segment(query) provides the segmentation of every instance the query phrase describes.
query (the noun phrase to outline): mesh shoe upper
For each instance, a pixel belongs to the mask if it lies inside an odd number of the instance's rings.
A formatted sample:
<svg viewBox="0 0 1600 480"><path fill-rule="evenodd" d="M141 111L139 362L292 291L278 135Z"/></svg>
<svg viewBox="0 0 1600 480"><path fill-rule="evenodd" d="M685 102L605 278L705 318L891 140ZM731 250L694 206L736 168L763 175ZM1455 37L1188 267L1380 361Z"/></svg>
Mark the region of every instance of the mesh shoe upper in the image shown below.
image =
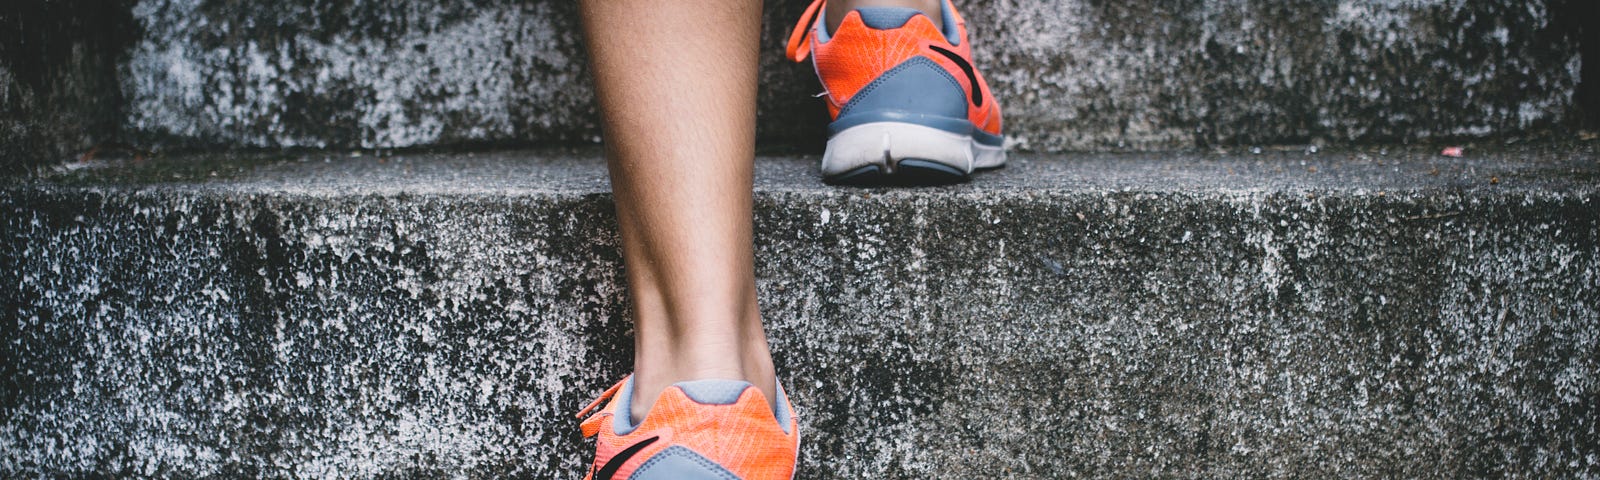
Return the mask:
<svg viewBox="0 0 1600 480"><path fill-rule="evenodd" d="M798 423L790 405L780 389L779 405L782 410L775 413L760 390L747 383L720 381L686 382L673 385L663 392L647 415L637 424L631 423L632 376L621 380L577 415L582 418L608 399L606 406L583 421L581 426L585 437L596 437L596 455L587 477L595 480L677 478L739 478L748 480L789 479L793 475L799 446Z"/></svg>
<svg viewBox="0 0 1600 480"><path fill-rule="evenodd" d="M941 68L961 91L961 97L966 99L966 117L974 127L992 135L1000 135L1002 127L1000 108L982 75L971 65L971 50L964 21L947 0L943 4L944 25L938 25L920 12L903 16L903 22L898 21L896 9L862 9L848 13L835 32L828 32L823 18L824 0L815 0L791 35L788 47L788 57L797 62L810 58L826 91L830 114L836 121L858 94L871 91L871 86L887 73L917 58L922 58Z"/></svg>

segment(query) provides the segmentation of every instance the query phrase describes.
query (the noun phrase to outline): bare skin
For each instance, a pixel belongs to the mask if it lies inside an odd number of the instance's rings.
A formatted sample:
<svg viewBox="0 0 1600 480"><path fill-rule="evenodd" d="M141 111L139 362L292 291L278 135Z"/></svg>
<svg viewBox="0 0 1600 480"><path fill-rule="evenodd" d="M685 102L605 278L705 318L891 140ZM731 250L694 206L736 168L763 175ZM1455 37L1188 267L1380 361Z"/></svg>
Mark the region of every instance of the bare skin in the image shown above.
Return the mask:
<svg viewBox="0 0 1600 480"><path fill-rule="evenodd" d="M918 9L928 16L936 25L940 25L942 21L941 0L841 0L839 1L830 1L826 7L826 23L829 31L835 31L849 12L861 7L902 7Z"/></svg>
<svg viewBox="0 0 1600 480"><path fill-rule="evenodd" d="M761 3L749 0L698 0L690 2L646 0L583 0L581 9L604 126L608 165L612 181L636 330L633 411L639 420L666 387L684 380L728 379L749 381L775 402L775 375L757 304L753 269L752 184Z"/></svg>
<svg viewBox="0 0 1600 480"><path fill-rule="evenodd" d="M757 303L753 268L752 189L761 2L753 0L702 0L665 2L654 0L583 0L580 5L605 132L606 155L613 187L636 334L632 410L637 421L647 413L660 393L675 382L704 379L731 379L751 382L775 403L775 374ZM862 6L905 6L922 9L939 22L939 0L845 0L829 10L829 23L835 27L847 11Z"/></svg>

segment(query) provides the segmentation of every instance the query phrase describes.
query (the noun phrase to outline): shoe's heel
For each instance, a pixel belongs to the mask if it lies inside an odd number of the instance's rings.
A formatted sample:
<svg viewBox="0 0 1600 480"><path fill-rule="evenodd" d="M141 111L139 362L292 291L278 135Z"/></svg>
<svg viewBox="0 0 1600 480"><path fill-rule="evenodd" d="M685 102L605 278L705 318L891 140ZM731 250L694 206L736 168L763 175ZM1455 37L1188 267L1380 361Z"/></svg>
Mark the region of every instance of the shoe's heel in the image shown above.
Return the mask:
<svg viewBox="0 0 1600 480"><path fill-rule="evenodd" d="M927 58L915 57L895 67L858 92L842 107L836 120L829 125L831 135L822 164L824 179L834 183L885 183L934 184L964 181L973 170L998 166L1004 162L1004 152L998 138L978 131L968 119L968 98L961 86L951 74Z"/></svg>

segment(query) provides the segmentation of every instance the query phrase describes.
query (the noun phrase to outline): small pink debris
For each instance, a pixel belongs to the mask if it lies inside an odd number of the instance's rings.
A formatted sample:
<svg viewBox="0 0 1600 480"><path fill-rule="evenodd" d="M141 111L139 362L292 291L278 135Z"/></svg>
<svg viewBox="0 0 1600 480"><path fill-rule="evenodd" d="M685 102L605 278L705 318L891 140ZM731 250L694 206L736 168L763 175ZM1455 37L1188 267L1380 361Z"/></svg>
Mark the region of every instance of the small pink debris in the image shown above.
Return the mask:
<svg viewBox="0 0 1600 480"><path fill-rule="evenodd" d="M1462 157L1464 152L1462 148L1463 147L1455 146L1444 148L1441 154L1448 157Z"/></svg>

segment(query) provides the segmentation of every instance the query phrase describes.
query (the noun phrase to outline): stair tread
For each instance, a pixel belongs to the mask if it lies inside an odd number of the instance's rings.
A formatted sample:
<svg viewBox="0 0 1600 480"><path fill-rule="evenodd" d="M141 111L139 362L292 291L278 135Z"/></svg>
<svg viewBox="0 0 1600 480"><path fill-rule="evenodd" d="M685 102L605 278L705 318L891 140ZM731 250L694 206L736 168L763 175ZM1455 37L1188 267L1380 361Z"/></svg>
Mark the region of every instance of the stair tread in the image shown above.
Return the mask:
<svg viewBox="0 0 1600 480"><path fill-rule="evenodd" d="M1192 152L1013 154L1007 168L978 173L970 183L932 188L861 189L826 186L819 181L815 155L763 155L756 158L756 191L843 195L869 191L906 195L1115 190L1163 192L1190 191L1245 192L1299 190L1346 192L1406 191L1445 188L1508 192L1593 190L1600 175L1595 142L1560 145L1539 145L1513 149L1475 150L1462 159L1412 147L1310 152L1303 148L1234 153ZM75 163L30 179L10 179L12 186L91 187L228 190L326 195L405 194L595 194L610 190L600 150L563 148L471 153L409 153L384 156L318 152L294 155L194 154L148 161L96 161Z"/></svg>

